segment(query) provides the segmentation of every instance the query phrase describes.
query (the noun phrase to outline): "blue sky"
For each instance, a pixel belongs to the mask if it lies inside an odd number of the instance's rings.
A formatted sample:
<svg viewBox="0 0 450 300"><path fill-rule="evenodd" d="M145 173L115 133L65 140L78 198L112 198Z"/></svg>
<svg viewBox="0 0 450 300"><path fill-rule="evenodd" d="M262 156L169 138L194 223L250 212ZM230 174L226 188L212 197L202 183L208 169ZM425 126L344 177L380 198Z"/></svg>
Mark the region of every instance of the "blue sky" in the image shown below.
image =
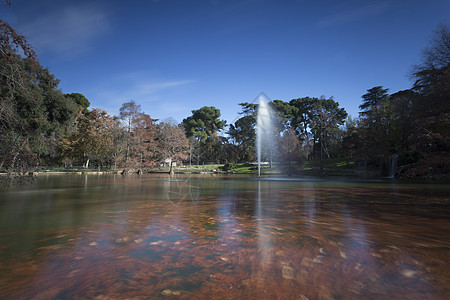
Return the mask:
<svg viewBox="0 0 450 300"><path fill-rule="evenodd" d="M28 38L37 51L42 65L46 66L61 80L60 87L64 93L78 92L83 94L91 101L91 106L105 109L111 114L117 114L123 101L135 100L152 118L165 119L172 116L178 122L191 115L191 111L207 105L220 108L223 119L233 123L238 116L240 102L252 102L262 90L273 100L280 99L285 101L306 96L314 97L331 96L355 118L358 114L358 105L367 89L381 85L393 92L410 88L412 83L409 75L412 65L420 62L421 52L432 36L437 23L450 23L450 1L446 0L364 0L315 0L148 0L114 1L14 0L10 8L1 3L0 16Z"/></svg>

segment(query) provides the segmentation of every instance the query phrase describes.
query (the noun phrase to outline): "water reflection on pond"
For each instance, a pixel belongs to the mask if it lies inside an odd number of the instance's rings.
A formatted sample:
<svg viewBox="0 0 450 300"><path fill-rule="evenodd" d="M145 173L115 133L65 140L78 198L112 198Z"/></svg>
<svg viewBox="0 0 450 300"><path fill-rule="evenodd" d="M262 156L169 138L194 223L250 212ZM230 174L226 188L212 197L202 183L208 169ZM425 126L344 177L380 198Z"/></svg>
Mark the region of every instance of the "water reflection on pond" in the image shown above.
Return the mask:
<svg viewBox="0 0 450 300"><path fill-rule="evenodd" d="M115 299L133 298L202 299L371 299L444 299L450 297L450 202L448 185L400 184L390 181L359 181L300 179L278 180L273 179L257 180L249 177L193 176L180 176L170 179L166 176L75 175L59 176L43 175L33 186L0 193L0 299L70 299L74 298Z"/></svg>

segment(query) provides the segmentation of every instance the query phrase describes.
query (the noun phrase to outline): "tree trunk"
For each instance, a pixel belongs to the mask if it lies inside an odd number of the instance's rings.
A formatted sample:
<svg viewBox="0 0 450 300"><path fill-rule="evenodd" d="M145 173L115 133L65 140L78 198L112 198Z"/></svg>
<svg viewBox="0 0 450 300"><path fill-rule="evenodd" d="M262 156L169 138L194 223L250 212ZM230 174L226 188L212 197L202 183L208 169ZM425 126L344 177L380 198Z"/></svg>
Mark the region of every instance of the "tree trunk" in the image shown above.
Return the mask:
<svg viewBox="0 0 450 300"><path fill-rule="evenodd" d="M85 165L85 168L88 169L90 160L88 157Z"/></svg>
<svg viewBox="0 0 450 300"><path fill-rule="evenodd" d="M131 116L128 120L127 136L126 143L125 163L125 167L128 167L128 160L130 144L129 142L131 129Z"/></svg>
<svg viewBox="0 0 450 300"><path fill-rule="evenodd" d="M23 149L24 148L27 141L27 139L24 139L22 143L20 148L16 150L16 153L15 153L11 162L11 167L14 168L15 162L20 152L19 149Z"/></svg>
<svg viewBox="0 0 450 300"><path fill-rule="evenodd" d="M129 148L129 142L127 139L127 144L125 156L125 164L126 168L128 166L128 162Z"/></svg>
<svg viewBox="0 0 450 300"><path fill-rule="evenodd" d="M321 133L320 142L320 176L324 176L323 167L323 137Z"/></svg>
<svg viewBox="0 0 450 300"><path fill-rule="evenodd" d="M173 163L173 161L171 161L170 164L170 168L169 173L170 177L174 176Z"/></svg>

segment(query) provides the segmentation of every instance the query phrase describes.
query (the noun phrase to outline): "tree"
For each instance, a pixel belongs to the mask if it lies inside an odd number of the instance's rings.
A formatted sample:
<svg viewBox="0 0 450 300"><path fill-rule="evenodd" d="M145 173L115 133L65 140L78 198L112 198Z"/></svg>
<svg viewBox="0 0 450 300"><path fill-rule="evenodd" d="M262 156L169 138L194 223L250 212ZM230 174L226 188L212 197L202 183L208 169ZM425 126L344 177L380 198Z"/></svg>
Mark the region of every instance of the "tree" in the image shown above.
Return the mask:
<svg viewBox="0 0 450 300"><path fill-rule="evenodd" d="M238 114L244 115L235 122L236 123L230 125L228 133L230 137L231 143L234 147L235 151L234 152L235 160L239 162L247 162L255 160L255 156L256 148L255 150L256 134L256 120L257 104L253 104L245 102L243 103L239 103L243 111Z"/></svg>
<svg viewBox="0 0 450 300"><path fill-rule="evenodd" d="M76 112L76 104L69 99L65 98L61 91L57 88L59 81L45 68L40 65L35 53L24 37L16 32L8 23L0 20L0 150L1 156L0 165L11 170L31 164L54 155L54 141L58 139L58 135L65 131L71 124Z"/></svg>
<svg viewBox="0 0 450 300"><path fill-rule="evenodd" d="M343 130L343 136L341 145L344 157L351 159L356 157L358 149L360 148L360 141L361 143L360 137L358 133L359 121L357 118L353 118L350 116L348 116L345 122Z"/></svg>
<svg viewBox="0 0 450 300"><path fill-rule="evenodd" d="M191 137L188 138L189 146L189 162L191 166L192 164L192 162L195 161L198 163L196 164L200 164L201 152L201 145L199 140L191 136Z"/></svg>
<svg viewBox="0 0 450 300"><path fill-rule="evenodd" d="M60 148L63 156L67 159L71 160L74 158L82 159L84 167L87 168L92 160L97 160L99 167L102 167L106 161L110 161L114 151L114 138L112 130L116 122L115 118L111 116L105 111L100 109L94 108L86 114L82 114L80 109L77 119L75 120L73 129L71 134L65 138L61 139L60 144Z"/></svg>
<svg viewBox="0 0 450 300"><path fill-rule="evenodd" d="M414 111L413 113L414 104L418 97L418 94L412 90L403 90L390 95L389 102L392 107L393 118L392 119L392 136L389 138L395 146L391 147L398 153L404 154L415 150L414 141L417 132L414 119Z"/></svg>
<svg viewBox="0 0 450 300"><path fill-rule="evenodd" d="M303 162L303 157L301 148L301 144L296 134L294 129L292 127L288 127L283 133L283 134L280 138L280 145L279 150L281 158L281 161L285 170L288 174L292 174Z"/></svg>
<svg viewBox="0 0 450 300"><path fill-rule="evenodd" d="M157 138L160 157L162 160L169 159L170 161L170 174L173 174L173 162L181 162L189 158L189 142L186 136L184 129L182 125L178 125L174 120L169 119L164 122L162 122L157 126L158 130Z"/></svg>
<svg viewBox="0 0 450 300"><path fill-rule="evenodd" d="M126 149L126 144L125 137L127 133L125 129L123 127L119 117L115 116L114 115L111 129L111 133L113 138L113 148L111 158L113 166L114 169L118 169L117 168L120 163L120 162L125 161L123 156Z"/></svg>
<svg viewBox="0 0 450 300"><path fill-rule="evenodd" d="M426 175L431 172L436 173L448 173L450 169L450 81L450 26L445 24L440 24L435 31L434 35L429 44L425 49L422 56L422 63L414 67L412 77L415 81L412 89L415 93L411 101L412 111L411 115L414 121L412 124L414 129L413 136L410 140L414 142L407 156L400 159L402 166L402 175L407 177L411 176Z"/></svg>
<svg viewBox="0 0 450 300"><path fill-rule="evenodd" d="M220 110L211 106L205 106L197 110L193 110L191 116L183 120L182 125L185 128L187 137L193 137L199 141L202 154L202 159L204 162L216 157L214 153L214 148L216 147L216 143L222 140L217 138L218 136L218 132L222 130L226 125L226 120L220 120Z"/></svg>
<svg viewBox="0 0 450 300"><path fill-rule="evenodd" d="M363 103L359 106L362 111L360 113L360 125L359 130L360 136L363 142L360 149L360 154L366 160L374 161L381 166L382 162L389 153L388 150L389 146L386 137L390 128L390 121L392 109L388 100L389 98L388 89L384 89L380 86L368 89L366 94L362 95Z"/></svg>
<svg viewBox="0 0 450 300"><path fill-rule="evenodd" d="M19 156L33 156L30 149L27 146L27 140L18 131L21 119L18 115L17 108L17 94L28 94L26 84L34 79L23 69L24 58L28 59L34 65L38 65L36 54L23 35L16 32L7 22L0 20L0 146L0 168L5 167L9 169L15 167L15 162ZM30 150L24 153L24 149ZM23 52L23 57L19 54Z"/></svg>
<svg viewBox="0 0 450 300"><path fill-rule="evenodd" d="M131 151L131 156L136 162L137 167L140 169L143 167L148 167L154 165L155 161L155 154L157 146L156 137L156 128L153 120L148 114L142 113L138 113L134 121L135 124L132 136Z"/></svg>
<svg viewBox="0 0 450 300"><path fill-rule="evenodd" d="M415 81L413 88L419 95L414 102L414 117L419 121L416 125L421 128L418 134L422 142L420 147L426 151L450 151L450 43L450 28L448 25L440 24L435 31L435 34L429 45L423 52L422 64L415 67L415 72L412 74Z"/></svg>
<svg viewBox="0 0 450 300"><path fill-rule="evenodd" d="M226 126L226 121L219 119L221 115L220 110L212 106L205 106L197 110L193 110L191 116L183 120L182 124L186 130L188 137L193 136L203 142L204 142L216 132L221 130Z"/></svg>
<svg viewBox="0 0 450 300"><path fill-rule="evenodd" d="M124 122L126 129L126 141L125 162L125 166L128 167L129 161L131 141L131 136L134 125L135 122L141 112L141 107L138 103L137 105L133 99L131 101L123 103L119 111L119 115L120 119Z"/></svg>
<svg viewBox="0 0 450 300"><path fill-rule="evenodd" d="M228 133L233 145L235 145L236 153L235 152L237 162L244 162L253 161L255 157L255 146L256 132L255 127L256 121L254 116L244 116L237 120L235 123L230 125Z"/></svg>
<svg viewBox="0 0 450 300"><path fill-rule="evenodd" d="M70 99L82 108L82 112L83 114L87 114L88 112L88 108L90 105L90 103L88 99L83 95L79 93L71 93L69 94L65 94L66 97Z"/></svg>
<svg viewBox="0 0 450 300"><path fill-rule="evenodd" d="M332 97L328 99L322 96L319 100L314 102L311 111L312 118L311 119L311 131L316 142L317 140L318 152L316 147L313 148L314 156L317 157L317 152L319 153L319 157L321 169L321 175L322 173L322 162L324 152L330 159L330 149L337 135L336 133L339 125L343 125L347 117L347 113L344 108L339 108L339 103L335 101Z"/></svg>
<svg viewBox="0 0 450 300"><path fill-rule="evenodd" d="M381 86L377 86L367 90L366 94L362 95L363 102L359 107L361 110L360 115L362 119L362 124L364 128L365 141L367 142L367 149L374 154L376 151L379 155L383 155L389 147L387 139L385 137L389 135L392 130L392 107L389 98L388 89L385 89Z"/></svg>
<svg viewBox="0 0 450 300"><path fill-rule="evenodd" d="M277 127L278 131L281 132L288 129L291 130L294 122L295 116L298 116L299 108L290 104L290 103L280 100L275 100L269 103L269 104L276 113L275 127Z"/></svg>
<svg viewBox="0 0 450 300"><path fill-rule="evenodd" d="M358 140L358 150L359 154L365 161L367 166L379 175L386 174L390 165L389 160L394 156L400 155L401 158L411 155L415 147L412 141L415 134L414 118L412 109L414 101L417 99L417 93L410 90L400 91L391 95L386 94L388 90L381 87L375 87L367 91L369 92L362 96L364 104L372 101L370 106L367 106L366 110L360 114L360 120L357 132Z"/></svg>
<svg viewBox="0 0 450 300"><path fill-rule="evenodd" d="M318 100L318 98L303 97L303 98L293 99L288 103L297 109L293 115L293 118L291 122L291 126L296 132L299 137L302 141L307 142L308 140L308 131L309 131L312 118L312 111L314 103Z"/></svg>
<svg viewBox="0 0 450 300"><path fill-rule="evenodd" d="M450 61L450 25L441 23L437 27L434 32L434 36L430 41L428 47L424 48L423 55L422 64L415 67L416 71L437 69L448 68Z"/></svg>
<svg viewBox="0 0 450 300"><path fill-rule="evenodd" d="M363 116L371 113L384 103L389 99L388 89L383 89L383 87L381 86L377 86L367 90L367 93L362 96L363 100L363 102L359 107L361 111L360 114Z"/></svg>

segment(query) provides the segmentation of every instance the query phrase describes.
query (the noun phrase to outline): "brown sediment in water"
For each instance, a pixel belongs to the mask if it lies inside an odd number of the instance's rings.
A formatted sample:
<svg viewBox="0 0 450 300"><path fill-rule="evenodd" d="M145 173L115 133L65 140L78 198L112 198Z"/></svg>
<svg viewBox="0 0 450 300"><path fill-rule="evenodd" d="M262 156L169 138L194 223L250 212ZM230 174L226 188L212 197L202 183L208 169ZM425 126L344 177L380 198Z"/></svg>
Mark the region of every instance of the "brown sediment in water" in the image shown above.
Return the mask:
<svg viewBox="0 0 450 300"><path fill-rule="evenodd" d="M164 181L159 178L148 177L138 182L129 178L113 183L113 179L93 179L88 197L73 197L71 205L85 205L75 213L86 220L63 226L45 226L31 231L31 227L14 228L3 225L0 234L0 299L32 299L68 298L99 299L321 299L446 299L450 294L450 240L449 199L445 190L423 190L408 186L372 185L367 186L292 182L223 181L210 179L206 181ZM60 207L70 194L60 199L55 191L52 197L54 207ZM27 212L28 217L37 218L38 212ZM42 212L46 209L44 204L33 207ZM94 192L99 186L104 188L102 194Z"/></svg>

